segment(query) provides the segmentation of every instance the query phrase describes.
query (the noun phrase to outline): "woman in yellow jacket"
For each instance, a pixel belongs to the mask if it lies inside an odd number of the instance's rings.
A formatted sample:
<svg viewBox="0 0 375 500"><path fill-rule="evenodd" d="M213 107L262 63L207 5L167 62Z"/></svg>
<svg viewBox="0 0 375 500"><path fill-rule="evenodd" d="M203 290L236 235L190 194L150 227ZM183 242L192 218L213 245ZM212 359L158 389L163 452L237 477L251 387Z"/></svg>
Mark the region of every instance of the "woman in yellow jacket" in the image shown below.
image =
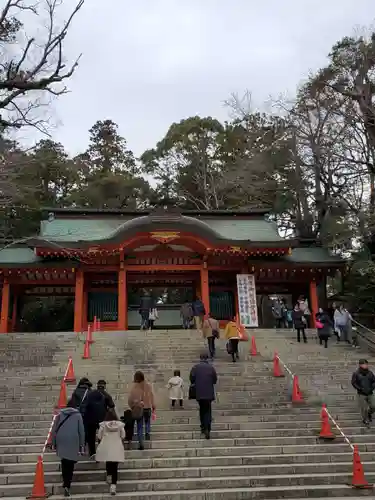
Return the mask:
<svg viewBox="0 0 375 500"><path fill-rule="evenodd" d="M229 354L231 354L233 362L236 362L239 358L238 346L240 339L238 330L238 326L234 317L233 320L229 321L226 326L225 331L225 337L227 340L227 350Z"/></svg>

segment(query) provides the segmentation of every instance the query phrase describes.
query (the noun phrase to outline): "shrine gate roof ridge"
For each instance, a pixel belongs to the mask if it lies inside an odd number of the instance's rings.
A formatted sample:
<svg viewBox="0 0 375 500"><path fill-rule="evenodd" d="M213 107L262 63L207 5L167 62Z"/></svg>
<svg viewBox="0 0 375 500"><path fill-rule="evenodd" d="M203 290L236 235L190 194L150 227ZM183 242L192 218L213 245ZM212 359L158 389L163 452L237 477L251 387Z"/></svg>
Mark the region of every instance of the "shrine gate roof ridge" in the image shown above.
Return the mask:
<svg viewBox="0 0 375 500"><path fill-rule="evenodd" d="M81 216L54 217L52 212L48 220L42 220L40 235L35 241L36 247L42 240L54 242L68 243L73 246L92 244L102 244L106 242L118 242L122 239L133 236L138 232L149 232L165 230L183 232L187 232L198 235L214 244L225 244L237 246L247 246L254 242L266 243L270 246L279 246L283 247L296 246L295 240L286 240L279 235L276 224L267 220L262 216L252 214L248 217L238 217L226 212L222 212L219 217L208 215L202 211L199 217L168 212L164 213L149 213L145 215L137 211L137 216L122 213L121 217L108 216L104 217L85 217L81 211L75 212Z"/></svg>

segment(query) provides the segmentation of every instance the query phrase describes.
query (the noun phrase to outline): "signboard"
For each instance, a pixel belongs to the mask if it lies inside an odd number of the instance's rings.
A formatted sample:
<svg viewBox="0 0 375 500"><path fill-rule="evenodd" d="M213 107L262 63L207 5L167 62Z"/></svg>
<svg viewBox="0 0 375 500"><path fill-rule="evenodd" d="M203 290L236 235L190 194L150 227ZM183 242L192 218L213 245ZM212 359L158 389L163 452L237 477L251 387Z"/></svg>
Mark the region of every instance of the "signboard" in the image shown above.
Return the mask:
<svg viewBox="0 0 375 500"><path fill-rule="evenodd" d="M237 274L237 283L238 297L240 321L244 326L249 327L258 327L258 316L256 294L255 277L251 274Z"/></svg>

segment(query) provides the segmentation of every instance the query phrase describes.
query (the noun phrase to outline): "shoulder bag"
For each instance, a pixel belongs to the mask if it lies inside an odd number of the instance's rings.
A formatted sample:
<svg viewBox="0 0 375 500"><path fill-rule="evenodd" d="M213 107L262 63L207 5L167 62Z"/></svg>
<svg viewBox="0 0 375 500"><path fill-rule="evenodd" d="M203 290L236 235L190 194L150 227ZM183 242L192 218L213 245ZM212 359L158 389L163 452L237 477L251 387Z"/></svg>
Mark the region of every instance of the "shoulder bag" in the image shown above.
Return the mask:
<svg viewBox="0 0 375 500"><path fill-rule="evenodd" d="M60 421L57 427L55 432L55 436L57 436L58 432L67 421L74 413L69 413L71 414L68 414L66 418L61 422Z"/></svg>
<svg viewBox="0 0 375 500"><path fill-rule="evenodd" d="M209 319L208 322L208 323L210 327L212 332L212 336L217 339L219 338L219 333L218 329L212 327L212 325Z"/></svg>
<svg viewBox="0 0 375 500"><path fill-rule="evenodd" d="M196 398L196 388L195 384L191 384L189 387L189 389L188 396L189 400L195 400Z"/></svg>

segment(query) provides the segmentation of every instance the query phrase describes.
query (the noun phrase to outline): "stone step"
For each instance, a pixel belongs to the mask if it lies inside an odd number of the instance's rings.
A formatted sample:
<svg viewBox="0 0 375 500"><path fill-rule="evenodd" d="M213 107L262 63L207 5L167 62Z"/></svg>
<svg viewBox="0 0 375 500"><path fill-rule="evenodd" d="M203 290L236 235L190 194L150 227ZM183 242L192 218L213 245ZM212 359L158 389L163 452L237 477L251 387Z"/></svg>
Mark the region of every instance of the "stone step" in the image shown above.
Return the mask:
<svg viewBox="0 0 375 500"><path fill-rule="evenodd" d="M297 426L293 429L251 429L247 430L241 429L237 429L215 430L217 426L213 425L211 436L212 440L226 441L232 439L243 440L243 445L252 444L253 440L261 439L266 440L273 438L281 439L283 438L308 439L317 437L320 431L320 427L318 423L314 428L299 427ZM158 447L158 441L166 441L170 443L177 440L184 443L191 440L195 441L201 438L198 422L194 430L186 431L187 430L158 432L154 427L152 430L152 439ZM1 446L31 444L43 443L46 437L46 433L41 434L26 432L22 435L15 430L12 436L0 436L0 451ZM358 426L356 427L344 427L346 435L353 438L356 443L363 436L369 437L374 436L374 432L370 429L365 428ZM333 430L339 440L342 437L334 427ZM274 440L272 440L276 444L280 444Z"/></svg>
<svg viewBox="0 0 375 500"><path fill-rule="evenodd" d="M340 442L337 440L332 443L294 444L274 445L275 444L247 446L243 445L221 446L214 446L213 440L207 443L202 440L203 446L186 447L156 448L147 447L142 453L137 449L137 443L133 443L133 449L127 450L126 455L129 460L143 457L149 459L168 458L177 458L198 457L233 456L283 454L340 453L347 453L350 449L344 441ZM35 446L33 451L30 446L26 446L26 451L19 450L17 446L9 453L0 452L0 463L31 462L36 462L38 455L41 451L41 446ZM358 443L359 451L375 452L375 440L368 441L368 439ZM57 458L54 453L46 453L44 457L46 461L53 461Z"/></svg>
<svg viewBox="0 0 375 500"><path fill-rule="evenodd" d="M278 434L277 436L262 437L228 438L215 438L210 441L210 446L216 448L229 448L235 446L243 447L250 446L258 447L265 446L278 446L282 447L289 446L310 446L320 442L317 436L287 436L283 437ZM158 450L180 448L205 448L207 445L206 441L199 437L195 439L155 440L151 440L147 445L147 449ZM40 449L39 443L43 443L45 438L41 437L20 438L24 440L29 442L25 444L10 443L6 444L0 444L0 454L19 453L37 453ZM363 435L346 436L356 444L363 443L368 443L371 438L375 441L375 436ZM337 442L343 439L338 437Z"/></svg>
<svg viewBox="0 0 375 500"><path fill-rule="evenodd" d="M214 420L211 442L200 437L196 402L185 401L185 409L171 411L165 386L175 368L181 369L187 387L189 370L197 361L204 343L196 332L141 332L95 333L95 343L92 347L93 359L83 362L80 357L83 350L82 339L67 344L75 338L72 334L60 335L54 341L53 365L11 369L6 373L0 393L0 484L0 496L12 498L27 496L31 490L35 464L48 430L62 375L65 371L68 352L72 354L77 378L86 375L94 382L104 377L119 409L126 408L128 393L135 369L142 369L153 384L157 403L157 418L152 427L152 440L141 453L135 444L126 452L126 463L121 467L118 497L139 500L151 499L180 500L189 496L189 500L271 499L313 497L356 497L358 492L344 485L350 478L352 467L352 451L341 436L331 443L322 442L316 437L320 427L321 401L327 401L329 409L345 431L358 444L366 474L371 481L375 475L375 441L370 430L362 428L355 395L350 386L351 373L356 367L359 354L332 346L327 354L313 342L300 345L283 337L284 332L255 331L259 354L256 358L249 357L249 344L241 343L241 362L233 364L225 352L224 341L218 341L218 358L214 363L219 375L216 401L213 407ZM72 493L79 498L93 498L107 496L108 488L104 481L103 465L84 459L78 466ZM306 403L296 408L290 401L291 378L277 379L272 377L273 350L277 350L300 379L300 386L306 397ZM45 468L48 489L55 494L61 494L60 465L55 453L46 453ZM51 348L49 337L44 343L47 349ZM22 357L21 344L16 355ZM68 388L68 395L75 389L73 385ZM39 346L41 361L43 365L43 353ZM327 362L331 368L327 374Z"/></svg>
<svg viewBox="0 0 375 500"><path fill-rule="evenodd" d="M297 405L293 405L291 400L286 400L278 403L277 399L274 403L269 398L266 403L249 402L248 404L243 402L234 404L229 402L213 403L213 411L221 415L240 414L251 412L254 414L287 414L291 411L299 414L314 413L318 412L321 407L321 401L317 401L314 407L305 403ZM46 414L54 404L46 404L41 407L25 408L20 409L14 408L6 408L1 410L0 415L0 421L3 417L14 416ZM181 417L190 415L197 411L197 406L195 402L187 400L184 408L173 411L169 409L169 405L164 408L160 408L159 414L170 415L178 412ZM357 406L355 402L350 401L343 401L339 408L335 408L335 411L346 411L353 413ZM121 402L127 406L127 395L122 400L115 400L115 403L121 404Z"/></svg>
<svg viewBox="0 0 375 500"><path fill-rule="evenodd" d="M352 466L352 462L342 462L337 464L333 463L294 464L258 465L225 465L200 467L178 467L173 470L169 467L165 468L145 468L133 469L121 468L119 472L119 481L145 481L175 478L187 479L198 478L211 478L248 476L260 478L261 476L312 475L342 475L350 473ZM87 470L76 470L74 478L75 483L98 483L105 478L105 472L99 463L95 469ZM16 473L14 474L0 474L0 485L25 485L32 486L34 478L34 473ZM61 473L57 470L45 472L45 484L50 485L61 483ZM363 463L367 474L375 475L375 462Z"/></svg>
<svg viewBox="0 0 375 500"><path fill-rule="evenodd" d="M256 415L254 411L246 415L242 412L237 410L229 411L222 411L218 409L214 409L213 416L214 422L247 422L251 421L276 422L284 421L288 418L302 422L313 420L320 421L320 406L307 412L299 414L291 409L290 412L282 412L274 410L259 412ZM196 424L198 420L198 413L196 409L182 415L176 416L176 412L163 413L163 410L157 410L157 420L154 425L162 424L165 425L170 423L175 424ZM28 422L32 421L37 422L51 422L52 418L52 410L51 412L40 414L8 415L0 417L0 427L8 427L10 422ZM359 411L347 411L341 408L331 412L331 414L339 423L343 419L348 418L359 423L360 419Z"/></svg>
<svg viewBox="0 0 375 500"><path fill-rule="evenodd" d="M261 421L255 422L251 420L243 422L218 422L214 421L213 426L214 433L236 432L237 431L259 434L264 432L266 436L270 432L274 432L279 430L283 432L291 432L299 429L305 432L315 432L320 429L320 423L319 419L308 421L293 421L293 429L290 421L278 422L265 422ZM30 436L31 430L33 436L40 435L49 428L51 421L47 421L15 423L10 428L10 424L6 427L0 426L0 437L15 437ZM184 433L195 433L199 424L197 419L195 423L184 424L176 423L165 424L154 422L152 426L153 437L160 435L172 435ZM340 425L348 432L356 434L371 434L373 431L362 426L358 419L354 420L345 420L340 419ZM335 430L333 424L331 429Z"/></svg>
<svg viewBox="0 0 375 500"><path fill-rule="evenodd" d="M331 487L323 485L321 486L301 486L290 488L279 487L263 488L226 488L206 490L165 491L157 492L117 493L116 498L123 500L145 500L149 499L156 500L244 500L275 500L281 498L292 500L303 500L307 498L313 498L316 500L324 500L329 497L333 497L337 500L345 500L350 497L353 500L359 500L365 496L372 496L371 490L361 490L361 496L358 496L358 491L347 486L333 485ZM74 494L74 497L80 500L103 500L103 494ZM3 500L24 500L24 497L3 497ZM55 495L56 500L62 500L65 498L60 495Z"/></svg>
<svg viewBox="0 0 375 500"><path fill-rule="evenodd" d="M162 458L157 459L143 458L140 454L140 458L126 459L125 464L120 464L120 469L156 469L161 468L170 470L180 467L218 467L250 465L255 468L270 465L280 467L288 465L298 466L318 464L328 462L330 463L330 467L339 463L343 463L352 465L352 451L347 447L347 453L316 453L296 454L262 455L213 456ZM1 469L4 474L17 473L15 474L31 473L35 473L35 463L31 461L29 462L15 462L5 463L1 465ZM98 464L90 460L77 462L76 470L87 471L91 470L95 471L103 469L102 464ZM51 460L44 461L44 470L47 472L60 471L60 462L57 457L50 456ZM372 452L361 452L361 459L366 471L372 469L374 464Z"/></svg>
<svg viewBox="0 0 375 500"><path fill-rule="evenodd" d="M147 493L151 491L160 492L183 490L200 490L242 488L251 488L298 487L303 481L303 486L329 486L336 485L342 488L351 481L351 473L331 473L327 471L320 474L300 474L249 476L232 476L234 475L215 477L186 477L182 480L178 477L148 480L120 480L117 485L118 493L127 492L138 493L143 492ZM106 494L109 486L103 481L91 481L86 483L75 482L72 490L73 494ZM5 496L27 496L30 491L29 485L1 485ZM48 490L54 495L61 495L63 491L60 484L48 485ZM375 478L375 473L368 473L367 478L372 482Z"/></svg>

